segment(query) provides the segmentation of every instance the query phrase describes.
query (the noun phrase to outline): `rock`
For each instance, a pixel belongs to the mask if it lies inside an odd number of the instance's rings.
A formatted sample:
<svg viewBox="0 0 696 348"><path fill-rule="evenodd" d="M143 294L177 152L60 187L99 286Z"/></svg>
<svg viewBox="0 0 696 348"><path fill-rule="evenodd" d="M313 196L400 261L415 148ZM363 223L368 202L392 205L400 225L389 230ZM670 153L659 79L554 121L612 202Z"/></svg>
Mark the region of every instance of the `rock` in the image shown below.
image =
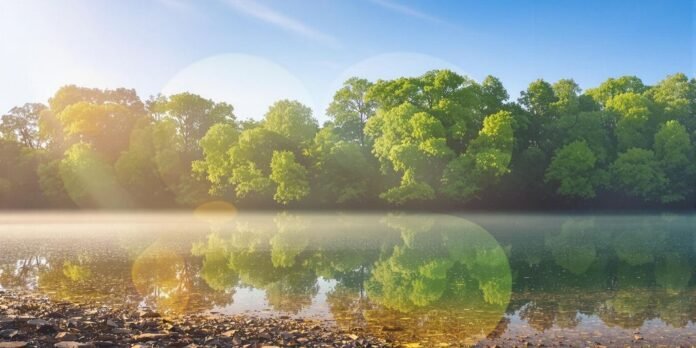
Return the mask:
<svg viewBox="0 0 696 348"><path fill-rule="evenodd" d="M144 319L151 318L159 318L162 316L158 313L153 311L144 311L140 312L140 318L146 318Z"/></svg>
<svg viewBox="0 0 696 348"><path fill-rule="evenodd" d="M114 328L111 332L114 334L122 335L127 334L131 334L132 332L132 330L124 328Z"/></svg>
<svg viewBox="0 0 696 348"><path fill-rule="evenodd" d="M27 347L28 343L23 341L15 341L13 342L0 342L0 348L20 348Z"/></svg>
<svg viewBox="0 0 696 348"><path fill-rule="evenodd" d="M6 329L1 331L0 332L0 337L3 338L10 339L17 335L19 332L18 330L10 329Z"/></svg>
<svg viewBox="0 0 696 348"><path fill-rule="evenodd" d="M145 333L133 336L133 338L137 341L141 342L145 342L165 338L169 336L168 334L156 333Z"/></svg>
<svg viewBox="0 0 696 348"><path fill-rule="evenodd" d="M221 335L225 337L232 337L236 334L237 330L229 330L227 331L222 333Z"/></svg>
<svg viewBox="0 0 696 348"><path fill-rule="evenodd" d="M51 324L47 321L42 319L32 319L25 322L29 325L33 325L38 327L41 326L49 325Z"/></svg>
<svg viewBox="0 0 696 348"><path fill-rule="evenodd" d="M94 344L90 343L84 343L73 341L65 341L54 344L54 348L95 348Z"/></svg>
<svg viewBox="0 0 696 348"><path fill-rule="evenodd" d="M50 325L44 325L40 326L37 330L37 333L47 335L52 335L57 333L57 329L53 326L49 324Z"/></svg>
<svg viewBox="0 0 696 348"><path fill-rule="evenodd" d="M74 341L78 339L78 336L75 334L68 332L59 332L54 338L58 341Z"/></svg>

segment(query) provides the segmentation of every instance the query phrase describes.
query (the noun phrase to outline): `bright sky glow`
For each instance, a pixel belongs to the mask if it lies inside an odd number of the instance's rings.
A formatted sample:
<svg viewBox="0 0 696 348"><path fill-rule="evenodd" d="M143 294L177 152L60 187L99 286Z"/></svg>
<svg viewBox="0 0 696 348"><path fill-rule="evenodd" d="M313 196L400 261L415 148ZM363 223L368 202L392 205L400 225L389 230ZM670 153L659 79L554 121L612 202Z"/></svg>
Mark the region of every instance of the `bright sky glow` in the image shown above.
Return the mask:
<svg viewBox="0 0 696 348"><path fill-rule="evenodd" d="M586 89L610 77L632 73L653 84L668 74L679 72L695 75L696 2L689 0L661 1L634 0L508 1L346 0L323 1L235 0L188 1L184 0L116 1L68 0L53 1L29 0L0 0L0 113L27 102L45 102L61 85L74 84L92 87L128 87L137 89L143 99L161 92L178 91L191 82L190 90L214 99L232 101L240 116L259 118L275 98L297 98L313 107L316 116L322 121L326 102L344 77L355 74L370 78L420 74L429 68L454 67L478 80L491 73L503 80L513 99L536 77L553 81L570 76ZM237 57L221 64L221 57Z"/></svg>

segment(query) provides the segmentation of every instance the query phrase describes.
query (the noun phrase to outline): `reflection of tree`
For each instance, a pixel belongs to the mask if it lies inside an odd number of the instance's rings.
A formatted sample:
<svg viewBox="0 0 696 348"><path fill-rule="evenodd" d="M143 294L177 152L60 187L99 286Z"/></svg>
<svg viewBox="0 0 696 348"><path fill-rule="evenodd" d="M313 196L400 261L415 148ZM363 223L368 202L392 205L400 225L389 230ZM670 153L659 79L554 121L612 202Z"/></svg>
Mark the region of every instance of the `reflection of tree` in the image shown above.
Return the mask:
<svg viewBox="0 0 696 348"><path fill-rule="evenodd" d="M222 239L220 235L216 233L212 233L208 237L207 243L200 242L193 245L192 250L192 254L203 258L200 276L212 290L223 292L227 292L231 297L234 286L236 286L238 281L238 275L228 267L229 261L229 252L228 242Z"/></svg>
<svg viewBox="0 0 696 348"><path fill-rule="evenodd" d="M242 284L266 291L266 297L270 305L276 310L296 313L310 304L318 289L315 272L304 266L308 253L303 251L307 244L307 240L303 232L301 222L289 215L283 214L274 219L276 226L270 226L253 222L246 224L241 224L239 229L231 236L231 249L228 266L232 270L238 273Z"/></svg>
<svg viewBox="0 0 696 348"><path fill-rule="evenodd" d="M581 315L598 315L607 325L635 329L649 319L660 319L676 328L696 319L696 304L693 300L696 241L692 218L677 216L658 218L648 216L548 218L520 218L514 229L506 222L499 224L498 238L505 249L483 229L461 218L431 215L344 215L336 214L304 215L280 214L271 219L267 216L237 217L234 223L220 228L193 243L183 235L150 233L118 234L104 241L53 246L31 257L1 254L0 279L1 286L36 287L59 300L114 302L144 303L166 314L205 310L229 304L236 288L242 286L264 290L269 304L275 310L297 313L309 306L317 294L320 277L335 285L327 294L328 307L341 328L363 326L380 334L381 327L400 327L404 331L389 334L401 337L433 337L437 334L454 333L461 342L475 342L485 331L504 330L500 325L503 312L515 313L537 330L577 327ZM512 273L515 279L512 300L510 296Z"/></svg>
<svg viewBox="0 0 696 348"><path fill-rule="evenodd" d="M48 267L47 261L44 257L37 255L33 255L28 257L17 260L11 263L0 265L0 286L8 288L33 288L36 284L39 275L44 269Z"/></svg>
<svg viewBox="0 0 696 348"><path fill-rule="evenodd" d="M133 283L146 304L164 313L179 314L192 311L208 309L218 305L226 305L232 300L231 293L211 288L203 278L200 260L193 259L182 253L178 252L179 248L160 239L149 247L133 262L131 271ZM216 273L214 257L213 262L208 264L209 272ZM213 284L220 280L215 278ZM212 244L215 251L216 244ZM210 262L210 258L205 260Z"/></svg>
<svg viewBox="0 0 696 348"><path fill-rule="evenodd" d="M520 232L502 240L512 246L510 260L515 276L515 294L510 306L510 314L519 311L520 316L538 330L545 330L553 326L572 327L577 324L577 314L598 315L607 325L628 328L640 327L647 319L658 318L673 326L680 327L691 318L696 318L691 297L693 293L694 250L692 246L696 242L692 217L672 216L666 218L650 216L598 216L564 219L552 225L553 218L542 222L536 221L517 227ZM539 243L540 227L547 230L542 248ZM536 262L529 262L531 254Z"/></svg>
<svg viewBox="0 0 696 348"><path fill-rule="evenodd" d="M382 307L371 310L368 314L373 321L383 318L383 323L399 315L408 315L418 318L418 327L413 326L414 321L395 320L394 325L408 326L408 330L424 332L437 329L456 333L458 339L467 342L474 342L495 329L504 313L510 298L511 284L511 274L505 252L485 230L467 220L444 216L437 216L399 215L386 218L387 225L400 231L404 243L384 253L374 266L371 277L366 283L369 299Z"/></svg>
<svg viewBox="0 0 696 348"><path fill-rule="evenodd" d="M625 264L620 264L617 271L616 290L612 297L604 302L600 310L599 315L607 324L614 325L625 328L636 328L641 326L643 322L649 318L653 299L652 289L649 285L650 276L644 267L632 266Z"/></svg>
<svg viewBox="0 0 696 348"><path fill-rule="evenodd" d="M655 224L642 218L640 224L630 224L627 226L621 226L619 231L615 234L614 243L614 248L619 259L631 265L637 266L654 262L657 255L664 249L665 233Z"/></svg>
<svg viewBox="0 0 696 348"><path fill-rule="evenodd" d="M577 220L571 219L562 224L561 231L558 235L548 235L546 239L546 246L551 252L557 264L567 270L575 274L584 274L597 258L597 252L595 247L593 238L594 228L594 220L590 219L585 219Z"/></svg>
<svg viewBox="0 0 696 348"><path fill-rule="evenodd" d="M657 284L671 294L677 294L685 289L688 285L694 271L694 267L688 263L689 261L686 257L674 252L667 253L656 262L655 269L655 276Z"/></svg>

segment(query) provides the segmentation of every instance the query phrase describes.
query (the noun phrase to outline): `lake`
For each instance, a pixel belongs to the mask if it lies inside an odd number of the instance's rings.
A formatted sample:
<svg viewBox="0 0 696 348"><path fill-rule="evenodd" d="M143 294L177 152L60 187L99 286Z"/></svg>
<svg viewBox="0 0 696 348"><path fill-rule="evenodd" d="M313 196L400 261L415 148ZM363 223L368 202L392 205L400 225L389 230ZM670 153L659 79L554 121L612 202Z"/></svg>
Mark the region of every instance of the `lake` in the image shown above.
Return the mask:
<svg viewBox="0 0 696 348"><path fill-rule="evenodd" d="M433 346L444 343L491 344L523 340L533 343L562 341L577 345L650 343L671 345L696 345L696 215L548 215L512 214L320 213L181 213L145 214L75 213L9 213L0 215L0 289L19 289L41 293L57 301L147 307L167 316L204 312L322 319L341 328L361 328L365 332Z"/></svg>

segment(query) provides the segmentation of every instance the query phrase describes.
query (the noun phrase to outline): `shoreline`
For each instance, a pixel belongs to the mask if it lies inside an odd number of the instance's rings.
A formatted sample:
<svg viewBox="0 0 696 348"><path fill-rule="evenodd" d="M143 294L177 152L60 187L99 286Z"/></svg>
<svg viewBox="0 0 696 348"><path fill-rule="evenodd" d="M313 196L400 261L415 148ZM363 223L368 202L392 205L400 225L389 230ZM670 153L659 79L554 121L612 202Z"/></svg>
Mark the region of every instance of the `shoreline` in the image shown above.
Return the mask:
<svg viewBox="0 0 696 348"><path fill-rule="evenodd" d="M83 347L267 347L391 347L396 345L387 339L372 337L362 334L357 328L349 332L327 325L320 320L279 317L263 318L246 315L202 314L191 314L168 317L147 309L109 307L101 304L81 304L53 301L40 294L0 289L0 348L42 347L72 348Z"/></svg>

